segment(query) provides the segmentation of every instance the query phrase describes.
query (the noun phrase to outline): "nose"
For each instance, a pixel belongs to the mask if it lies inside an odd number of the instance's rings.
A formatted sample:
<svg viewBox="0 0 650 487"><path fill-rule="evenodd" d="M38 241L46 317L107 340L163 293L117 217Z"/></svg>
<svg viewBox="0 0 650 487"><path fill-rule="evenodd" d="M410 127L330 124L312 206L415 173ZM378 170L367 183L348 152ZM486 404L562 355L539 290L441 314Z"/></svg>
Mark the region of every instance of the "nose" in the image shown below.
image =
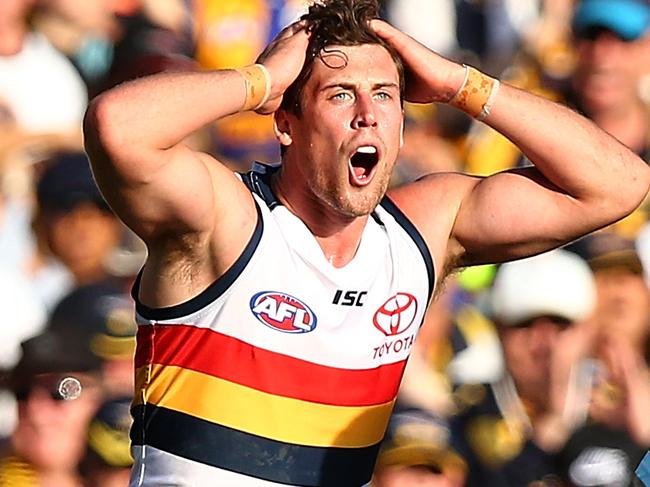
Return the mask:
<svg viewBox="0 0 650 487"><path fill-rule="evenodd" d="M546 348L553 347L561 331L561 328L551 320L545 317L540 317L535 320L531 327L530 339L532 344L536 347L541 348Z"/></svg>
<svg viewBox="0 0 650 487"><path fill-rule="evenodd" d="M376 116L375 118L374 108L371 95L367 94L359 94L356 99L355 108L355 114L352 123L352 127L356 129L373 127L377 126Z"/></svg>
<svg viewBox="0 0 650 487"><path fill-rule="evenodd" d="M594 39L589 42L589 52L593 58L607 58L617 51L625 48L626 43L611 32L603 31L596 35Z"/></svg>

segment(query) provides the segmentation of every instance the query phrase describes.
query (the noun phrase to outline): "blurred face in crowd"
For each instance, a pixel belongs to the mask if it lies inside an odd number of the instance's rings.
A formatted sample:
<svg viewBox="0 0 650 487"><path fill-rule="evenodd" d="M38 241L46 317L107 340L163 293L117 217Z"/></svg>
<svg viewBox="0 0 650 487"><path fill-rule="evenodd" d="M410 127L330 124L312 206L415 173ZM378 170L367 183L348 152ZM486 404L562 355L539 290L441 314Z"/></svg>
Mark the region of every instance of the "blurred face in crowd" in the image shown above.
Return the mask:
<svg viewBox="0 0 650 487"><path fill-rule="evenodd" d="M131 468L120 468L122 469L107 467L102 469L96 469L88 473L85 480L87 487L126 487L129 483L131 472Z"/></svg>
<svg viewBox="0 0 650 487"><path fill-rule="evenodd" d="M381 469L373 479L372 485L375 487L402 487L407 486L430 487L459 487L464 484L459 480L453 480L446 476L436 472L425 466L392 466Z"/></svg>
<svg viewBox="0 0 650 487"><path fill-rule="evenodd" d="M561 318L550 316L542 316L529 319L517 325L511 326L500 326L499 330L506 364L522 397L543 403L548 395L550 380L552 356L562 332L567 328L569 322Z"/></svg>
<svg viewBox="0 0 650 487"><path fill-rule="evenodd" d="M34 4L34 0L2 0L0 3L0 32L4 26L9 25L15 22L21 22L25 20L28 13Z"/></svg>
<svg viewBox="0 0 650 487"><path fill-rule="evenodd" d="M648 72L650 60L650 34L632 41L626 41L613 32L602 28L596 28L579 35L576 41L577 47L577 65L573 80L575 91L588 115L593 116L603 111L626 111L631 105L639 104L638 87L640 76Z"/></svg>
<svg viewBox="0 0 650 487"><path fill-rule="evenodd" d="M116 0L44 0L43 3L61 16L79 27L89 31L102 33L107 31L113 18L113 4Z"/></svg>
<svg viewBox="0 0 650 487"><path fill-rule="evenodd" d="M11 56L20 52L22 48L28 27L28 16L34 4L34 0L0 0L0 56Z"/></svg>
<svg viewBox="0 0 650 487"><path fill-rule="evenodd" d="M28 386L17 393L18 401L18 423L11 440L16 453L40 472L50 472L74 470L85 451L86 431L89 422L99 405L100 397L99 379L89 374L73 373L66 375L71 375L79 379L83 388L81 395L76 399L66 401L55 398L53 392L63 375L59 374L46 374L37 376L31 379Z"/></svg>
<svg viewBox="0 0 650 487"><path fill-rule="evenodd" d="M41 226L36 230L44 240L49 250L63 262L71 271L80 283L88 282L104 275L104 262L109 255L118 245L121 237L121 227L118 220L113 214L98 207L92 203L80 203L72 208L65 210L42 210L39 221Z"/></svg>
<svg viewBox="0 0 650 487"><path fill-rule="evenodd" d="M613 267L606 269L599 270L595 273L597 293L597 305L595 313L595 320L600 324L602 332L606 334L613 334L627 338L634 344L642 344L650 333L650 291L642 274L632 272L624 267Z"/></svg>

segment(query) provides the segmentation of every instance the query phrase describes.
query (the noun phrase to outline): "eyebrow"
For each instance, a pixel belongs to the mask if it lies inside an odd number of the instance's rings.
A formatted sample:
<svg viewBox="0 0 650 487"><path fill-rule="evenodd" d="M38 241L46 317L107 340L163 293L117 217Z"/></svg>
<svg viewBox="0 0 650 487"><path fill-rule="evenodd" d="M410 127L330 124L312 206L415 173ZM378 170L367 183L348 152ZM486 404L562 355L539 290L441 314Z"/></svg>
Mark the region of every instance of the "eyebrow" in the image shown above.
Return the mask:
<svg viewBox="0 0 650 487"><path fill-rule="evenodd" d="M349 90L353 90L357 87L354 83L342 82L334 82L323 87L321 91L324 91L335 88L341 88ZM372 85L372 90L375 90L385 88L393 88L399 90L398 84L394 82L380 82Z"/></svg>

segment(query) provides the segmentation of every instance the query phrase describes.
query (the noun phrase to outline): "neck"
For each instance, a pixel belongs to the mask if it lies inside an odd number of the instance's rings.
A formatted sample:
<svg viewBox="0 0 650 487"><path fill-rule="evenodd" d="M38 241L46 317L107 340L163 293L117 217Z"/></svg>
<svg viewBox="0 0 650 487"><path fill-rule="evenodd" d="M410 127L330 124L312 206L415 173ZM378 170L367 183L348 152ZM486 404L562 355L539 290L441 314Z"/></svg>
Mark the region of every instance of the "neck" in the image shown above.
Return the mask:
<svg viewBox="0 0 650 487"><path fill-rule="evenodd" d="M335 267L343 267L353 259L360 243L362 234L369 216L355 217L341 214L321 201L303 185L294 184L295 178L288 182L291 178L287 176L283 165L272 179L272 188L277 198L286 208L303 221L313 235L321 248L326 259Z"/></svg>

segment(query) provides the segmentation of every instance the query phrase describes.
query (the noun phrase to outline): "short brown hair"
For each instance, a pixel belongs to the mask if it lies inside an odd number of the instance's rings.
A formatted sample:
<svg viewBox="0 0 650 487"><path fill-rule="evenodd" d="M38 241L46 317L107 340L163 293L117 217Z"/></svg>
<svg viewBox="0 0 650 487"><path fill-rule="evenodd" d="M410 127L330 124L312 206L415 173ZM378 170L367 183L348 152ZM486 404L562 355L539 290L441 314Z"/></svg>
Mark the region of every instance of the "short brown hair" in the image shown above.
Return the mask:
<svg viewBox="0 0 650 487"><path fill-rule="evenodd" d="M300 74L285 92L282 103L280 108L297 115L301 115L301 97L303 89L311 74L315 59L328 52L327 47L332 45L349 46L355 46L365 44L378 44L387 49L394 61L398 70L401 95L404 91L404 67L401 58L394 48L376 34L367 23L372 19L379 18L379 5L377 0L316 0L300 19L308 22L308 30L311 34L304 65Z"/></svg>

